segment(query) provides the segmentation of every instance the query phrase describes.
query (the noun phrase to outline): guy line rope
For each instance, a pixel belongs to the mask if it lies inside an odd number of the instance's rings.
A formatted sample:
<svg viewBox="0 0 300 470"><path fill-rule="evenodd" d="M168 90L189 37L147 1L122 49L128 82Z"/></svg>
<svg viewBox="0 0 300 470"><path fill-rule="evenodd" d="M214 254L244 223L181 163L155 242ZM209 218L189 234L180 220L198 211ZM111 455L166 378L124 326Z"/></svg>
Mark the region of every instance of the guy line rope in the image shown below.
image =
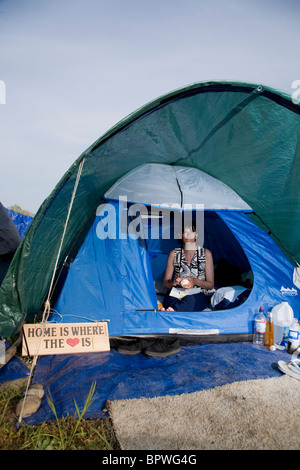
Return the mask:
<svg viewBox="0 0 300 470"><path fill-rule="evenodd" d="M53 286L58 263L60 256L66 232L67 227L78 186L79 182L82 172L85 160L84 158L79 165L77 174L67 215L58 251L52 276L48 293L46 300L45 299L44 309L41 322L42 327L46 324L51 310L50 303L50 298L52 291ZM41 340L43 339L43 333L40 338L36 353L34 356L29 375L20 414L18 424L20 424L23 418L24 408L30 383L32 378L33 372L38 358L39 348L41 344Z"/></svg>

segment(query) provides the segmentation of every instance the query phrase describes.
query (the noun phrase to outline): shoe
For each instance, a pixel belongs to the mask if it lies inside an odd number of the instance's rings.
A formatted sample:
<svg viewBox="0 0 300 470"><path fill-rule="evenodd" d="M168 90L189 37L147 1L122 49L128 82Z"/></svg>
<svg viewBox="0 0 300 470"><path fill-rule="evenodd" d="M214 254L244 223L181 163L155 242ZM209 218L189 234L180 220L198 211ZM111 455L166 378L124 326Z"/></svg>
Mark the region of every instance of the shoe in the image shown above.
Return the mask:
<svg viewBox="0 0 300 470"><path fill-rule="evenodd" d="M137 340L128 341L124 342L117 347L117 351L122 354L131 355L136 355L142 352L145 348L149 346L149 341L141 339L137 339Z"/></svg>
<svg viewBox="0 0 300 470"><path fill-rule="evenodd" d="M117 351L122 354L131 355L136 355L142 352L142 349L139 343L139 341L134 341L132 342L124 343L117 348Z"/></svg>
<svg viewBox="0 0 300 470"><path fill-rule="evenodd" d="M174 354L178 353L181 349L180 344L178 339L172 340L168 340L158 339L150 346L146 348L144 352L146 356L157 357L167 357Z"/></svg>
<svg viewBox="0 0 300 470"><path fill-rule="evenodd" d="M281 371L282 372L296 379L300 380L300 372L299 361L294 360L294 361L285 362L283 361L278 361L278 366Z"/></svg>

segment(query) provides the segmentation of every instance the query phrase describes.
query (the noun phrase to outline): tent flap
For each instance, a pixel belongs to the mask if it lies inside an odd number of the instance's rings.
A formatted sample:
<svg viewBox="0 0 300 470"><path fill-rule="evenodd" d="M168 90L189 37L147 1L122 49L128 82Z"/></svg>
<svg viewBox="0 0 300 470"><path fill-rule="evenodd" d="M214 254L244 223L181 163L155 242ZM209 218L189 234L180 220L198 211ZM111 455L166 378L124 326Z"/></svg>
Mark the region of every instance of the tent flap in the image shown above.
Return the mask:
<svg viewBox="0 0 300 470"><path fill-rule="evenodd" d="M123 334L123 321L125 315L136 315L137 311L157 308L156 298L153 281L149 276L151 270L149 258L145 247L136 240L128 236L120 239L119 228L119 208L116 203L114 215L110 220L110 237L104 237L106 223L105 216L105 208L100 212L80 249L78 254L71 266L65 284L55 305L54 311L58 313L63 322L88 320L93 321L97 320L108 321L109 335Z"/></svg>

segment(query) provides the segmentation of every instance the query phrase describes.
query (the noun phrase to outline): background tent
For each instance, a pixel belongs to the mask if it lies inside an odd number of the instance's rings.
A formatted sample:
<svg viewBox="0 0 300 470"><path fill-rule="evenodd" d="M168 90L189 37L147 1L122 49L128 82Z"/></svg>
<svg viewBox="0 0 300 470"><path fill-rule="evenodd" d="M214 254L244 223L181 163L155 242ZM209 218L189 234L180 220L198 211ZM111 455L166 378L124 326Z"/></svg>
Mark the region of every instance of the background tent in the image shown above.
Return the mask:
<svg viewBox="0 0 300 470"><path fill-rule="evenodd" d="M119 179L129 171L145 163L158 163L198 168L222 181L237 193L253 210L259 220L266 224L274 237L282 243L291 257L300 262L300 201L298 196L300 147L299 143L300 117L300 107L293 103L290 96L265 86L235 82L205 82L194 84L168 94L146 105L120 122L92 145L77 159L39 209L20 247L0 288L0 331L3 336L10 335L18 330L25 318L30 322L42 306L48 292L56 257L79 164L84 160L84 165L59 261L59 268L66 262L72 260L94 221L96 210L105 192Z"/></svg>
<svg viewBox="0 0 300 470"><path fill-rule="evenodd" d="M21 241L21 237L16 227L3 205L0 202L0 284L1 284L5 276L10 264L13 257Z"/></svg>

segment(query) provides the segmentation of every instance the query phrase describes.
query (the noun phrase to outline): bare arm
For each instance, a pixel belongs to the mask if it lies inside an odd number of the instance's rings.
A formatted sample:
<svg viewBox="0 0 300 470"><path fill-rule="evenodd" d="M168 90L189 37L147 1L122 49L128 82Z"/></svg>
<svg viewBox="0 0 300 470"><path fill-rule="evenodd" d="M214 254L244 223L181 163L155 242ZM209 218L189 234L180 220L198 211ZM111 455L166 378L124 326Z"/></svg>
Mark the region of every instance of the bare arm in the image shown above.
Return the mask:
<svg viewBox="0 0 300 470"><path fill-rule="evenodd" d="M174 266L174 262L175 250L172 250L169 255L168 257L167 264L164 277L163 284L164 287L169 289L173 287L174 286L179 285L181 281L181 278L177 278L173 281Z"/></svg>

